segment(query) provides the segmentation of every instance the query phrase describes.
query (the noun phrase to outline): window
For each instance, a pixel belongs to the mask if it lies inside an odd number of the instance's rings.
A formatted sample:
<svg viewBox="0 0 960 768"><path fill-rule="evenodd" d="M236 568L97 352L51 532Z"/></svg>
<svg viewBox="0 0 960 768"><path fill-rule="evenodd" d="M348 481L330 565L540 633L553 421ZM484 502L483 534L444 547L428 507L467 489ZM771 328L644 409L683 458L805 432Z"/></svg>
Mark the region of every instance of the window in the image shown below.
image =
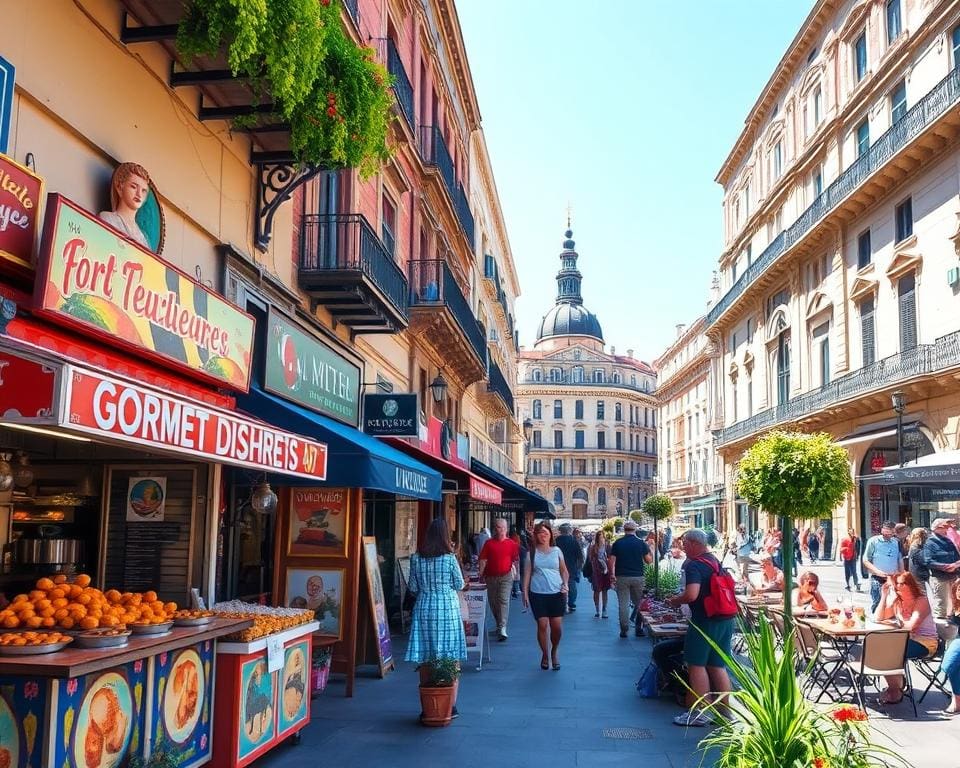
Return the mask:
<svg viewBox="0 0 960 768"><path fill-rule="evenodd" d="M861 330L862 366L865 367L874 363L876 359L875 332L874 299L872 297L861 302L859 306Z"/></svg>
<svg viewBox="0 0 960 768"><path fill-rule="evenodd" d="M644 443L643 452L648 454L649 450L648 436L644 434Z"/></svg>
<svg viewBox="0 0 960 768"><path fill-rule="evenodd" d="M892 43L900 34L902 29L901 18L900 0L887 0L886 7L887 39L888 45Z"/></svg>
<svg viewBox="0 0 960 768"><path fill-rule="evenodd" d="M826 322L814 328L812 332L813 340L813 351L820 376L820 385L824 386L829 383L830 378L829 367L829 323Z"/></svg>
<svg viewBox="0 0 960 768"><path fill-rule="evenodd" d="M900 333L900 350L903 351L917 347L916 307L915 284L915 275L912 274L901 278L898 282L898 302Z"/></svg>
<svg viewBox="0 0 960 768"><path fill-rule="evenodd" d="M562 382L562 373L561 369L557 368L551 368L550 373L550 382Z"/></svg>
<svg viewBox="0 0 960 768"><path fill-rule="evenodd" d="M563 430L554 430L554 448L563 448Z"/></svg>
<svg viewBox="0 0 960 768"><path fill-rule="evenodd" d="M859 269L863 269L871 263L872 259L871 233L869 229L859 234L858 239L857 254L858 258L857 263Z"/></svg>
<svg viewBox="0 0 960 768"><path fill-rule="evenodd" d="M605 412L605 405L603 400L597 400L597 414L596 418L603 421Z"/></svg>
<svg viewBox="0 0 960 768"><path fill-rule="evenodd" d="M542 474L542 461L538 459L534 459L532 462L531 473L535 475L539 475Z"/></svg>
<svg viewBox="0 0 960 768"><path fill-rule="evenodd" d="M553 464L553 475L559 476L563 475L563 459L553 459L552 466Z"/></svg>
<svg viewBox="0 0 960 768"><path fill-rule="evenodd" d="M635 375L631 375L631 386L636 388L637 384L637 380Z"/></svg>
<svg viewBox="0 0 960 768"><path fill-rule="evenodd" d="M823 192L823 177L822 168L819 168L812 174L811 181L812 201L816 200Z"/></svg>
<svg viewBox="0 0 960 768"><path fill-rule="evenodd" d="M599 459L597 462L597 474L602 476L606 474L606 459Z"/></svg>
<svg viewBox="0 0 960 768"><path fill-rule="evenodd" d="M650 475L650 465L648 464L644 464L644 477L649 479ZM668 471L668 475L669 477L669 473ZM669 461L668 464L669 466Z"/></svg>
<svg viewBox="0 0 960 768"><path fill-rule="evenodd" d="M890 96L891 108L891 123L894 124L900 121L907 114L907 101L905 81L900 81L900 83L895 87Z"/></svg>
<svg viewBox="0 0 960 768"><path fill-rule="evenodd" d="M587 474L586 467L586 459L576 459L574 462L575 469L575 473L582 476Z"/></svg>
<svg viewBox="0 0 960 768"><path fill-rule="evenodd" d="M619 422L623 421L622 408L622 404L618 401L615 405L615 420Z"/></svg>
<svg viewBox="0 0 960 768"><path fill-rule="evenodd" d="M862 156L869 150L870 144L869 123L869 119L865 119L856 127L856 152L858 158Z"/></svg>
<svg viewBox="0 0 960 768"><path fill-rule="evenodd" d="M617 432L615 435L615 448L618 450L623 450L623 433Z"/></svg>
<svg viewBox="0 0 960 768"><path fill-rule="evenodd" d="M746 380L746 413L747 417L751 417L753 414L753 398L752 377L748 376ZM704 477L706 477L706 473L704 473Z"/></svg>
<svg viewBox="0 0 960 768"><path fill-rule="evenodd" d="M573 368L572 376L573 374L573 379L572 379L574 383L582 383L584 380L584 370L582 366L577 366Z"/></svg>
<svg viewBox="0 0 960 768"><path fill-rule="evenodd" d="M396 207L385 193L382 198L382 214L381 235L383 243L386 249L391 256L395 256L396 211Z"/></svg>
<svg viewBox="0 0 960 768"><path fill-rule="evenodd" d="M542 430L534 430L532 434L532 444L534 448L538 448L542 447Z"/></svg>
<svg viewBox="0 0 960 768"><path fill-rule="evenodd" d="M542 402L538 399L533 401L532 406L532 419L542 419Z"/></svg>
<svg viewBox="0 0 960 768"><path fill-rule="evenodd" d="M789 337L787 333L781 333L778 338L777 342L776 359L777 381L777 401L778 405L783 405L789 400L790 381L790 358Z"/></svg>
<svg viewBox="0 0 960 768"><path fill-rule="evenodd" d="M812 100L813 104L813 116L814 126L819 126L822 119L822 89L818 86L814 91Z"/></svg>
<svg viewBox="0 0 960 768"><path fill-rule="evenodd" d="M616 476L624 476L624 461L616 461Z"/></svg>
<svg viewBox="0 0 960 768"><path fill-rule="evenodd" d="M584 436L585 434L583 430L575 430L575 448L579 449L583 449L585 446Z"/></svg>
<svg viewBox="0 0 960 768"><path fill-rule="evenodd" d="M910 237L913 233L912 199L908 198L895 208L896 241L898 243Z"/></svg>
<svg viewBox="0 0 960 768"><path fill-rule="evenodd" d="M612 381L614 384L618 384L622 383L622 378L620 373L618 372L614 372L612 377Z"/></svg>
<svg viewBox="0 0 960 768"><path fill-rule="evenodd" d="M597 436L597 448L601 450L606 448L606 433L603 431L598 431Z"/></svg>
<svg viewBox="0 0 960 768"><path fill-rule="evenodd" d="M738 420L738 401L737 382L736 378L731 378L731 407L732 423L736 423Z"/></svg>
<svg viewBox="0 0 960 768"><path fill-rule="evenodd" d="M738 274L737 263L738 262L734 261L731 267L731 284L735 284L737 282Z"/></svg>
<svg viewBox="0 0 960 768"><path fill-rule="evenodd" d="M774 181L780 178L782 171L782 142L778 141L774 146L772 152L772 180Z"/></svg>
<svg viewBox="0 0 960 768"><path fill-rule="evenodd" d="M867 51L866 32L864 31L856 40L854 44L854 68L855 80L858 84L864 78L867 72Z"/></svg>
<svg viewBox="0 0 960 768"><path fill-rule="evenodd" d="M953 68L960 68L960 26L958 26L953 29L951 36L953 55Z"/></svg>
<svg viewBox="0 0 960 768"><path fill-rule="evenodd" d="M746 263L748 267L752 264L752 243L748 243L746 247Z"/></svg>
<svg viewBox="0 0 960 768"><path fill-rule="evenodd" d="M593 383L604 383L604 371L600 369L595 369L592 375L592 379Z"/></svg>
<svg viewBox="0 0 960 768"><path fill-rule="evenodd" d="M554 504L563 504L563 493L562 488L556 487L554 490ZM557 474L563 474L561 473L554 473Z"/></svg>
<svg viewBox="0 0 960 768"><path fill-rule="evenodd" d="M581 398L575 401L575 419L580 420L584 419L584 402Z"/></svg>
<svg viewBox="0 0 960 768"><path fill-rule="evenodd" d="M607 496L605 488L599 488L597 492L597 504L600 506L605 506L607 501Z"/></svg>
<svg viewBox="0 0 960 768"><path fill-rule="evenodd" d="M533 382L542 382L542 371L539 369L535 369L533 373Z"/></svg>
<svg viewBox="0 0 960 768"><path fill-rule="evenodd" d="M562 400L554 400L554 419L562 419L563 415Z"/></svg>

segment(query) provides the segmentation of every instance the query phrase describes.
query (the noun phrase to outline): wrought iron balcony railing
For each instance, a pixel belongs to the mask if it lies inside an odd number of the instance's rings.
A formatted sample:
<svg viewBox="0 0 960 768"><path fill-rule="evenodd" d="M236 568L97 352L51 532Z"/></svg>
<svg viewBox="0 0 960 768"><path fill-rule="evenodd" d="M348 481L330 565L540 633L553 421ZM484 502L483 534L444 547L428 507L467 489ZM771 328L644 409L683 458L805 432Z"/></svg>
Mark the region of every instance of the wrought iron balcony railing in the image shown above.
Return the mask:
<svg viewBox="0 0 960 768"><path fill-rule="evenodd" d="M394 78L393 88L397 101L411 131L415 133L414 91L399 53L392 39L387 38L387 70Z"/></svg>
<svg viewBox="0 0 960 768"><path fill-rule="evenodd" d="M723 445L783 423L795 421L837 404L918 376L960 366L960 330L940 338L933 344L924 344L879 360L870 365L846 375L820 388L795 397L788 401L724 428L720 431L719 444Z"/></svg>
<svg viewBox="0 0 960 768"><path fill-rule="evenodd" d="M511 413L515 413L513 393L500 368L495 361L491 360L489 364L488 375L489 380L488 385L488 391L492 392L500 396L504 401L508 407Z"/></svg>
<svg viewBox="0 0 960 768"><path fill-rule="evenodd" d="M486 344L484 331L473 314L467 301L446 262L435 260L415 260L410 262L411 306L446 306L453 316L470 345L481 361L486 361Z"/></svg>
<svg viewBox="0 0 960 768"><path fill-rule="evenodd" d="M475 224L466 195L461 184L457 183L453 162L442 133L436 126L421 126L420 135L421 155L425 164L435 166L439 172L450 200L451 205L468 240L472 245L474 241Z"/></svg>
<svg viewBox="0 0 960 768"><path fill-rule="evenodd" d="M564 376L559 379L552 379L546 377L536 381L529 373L522 381L523 384L550 386L567 386L581 388L593 388L597 387L627 389L628 390L639 392L653 396L654 390L645 389L639 385L623 382L613 382L609 381L599 382L593 382L588 380L578 381L573 381L571 376Z"/></svg>
<svg viewBox="0 0 960 768"><path fill-rule="evenodd" d="M772 265L788 249L801 239L863 183L885 165L912 140L943 115L960 100L960 70L954 69L910 109L905 116L895 123L862 155L841 174L803 213L792 225L778 235L707 314L707 326L711 325L736 302L752 283Z"/></svg>

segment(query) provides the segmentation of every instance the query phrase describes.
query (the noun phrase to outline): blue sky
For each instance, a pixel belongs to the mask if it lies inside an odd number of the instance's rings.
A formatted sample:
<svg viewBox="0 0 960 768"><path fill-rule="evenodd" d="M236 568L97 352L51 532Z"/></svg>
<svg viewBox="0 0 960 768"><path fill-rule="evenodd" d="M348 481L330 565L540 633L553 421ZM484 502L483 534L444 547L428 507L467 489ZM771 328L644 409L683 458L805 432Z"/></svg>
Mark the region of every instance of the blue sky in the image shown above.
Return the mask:
<svg viewBox="0 0 960 768"><path fill-rule="evenodd" d="M457 5L493 167L522 290L516 313L522 344L531 345L539 320L554 302L567 205L571 205L585 304L600 317L606 342L652 362L675 337L675 324L692 320L704 312L711 276L721 249L721 187L713 180L742 128L748 112L812 6L810 0L694 0L688 3L666 3L649 0L459 0Z"/></svg>

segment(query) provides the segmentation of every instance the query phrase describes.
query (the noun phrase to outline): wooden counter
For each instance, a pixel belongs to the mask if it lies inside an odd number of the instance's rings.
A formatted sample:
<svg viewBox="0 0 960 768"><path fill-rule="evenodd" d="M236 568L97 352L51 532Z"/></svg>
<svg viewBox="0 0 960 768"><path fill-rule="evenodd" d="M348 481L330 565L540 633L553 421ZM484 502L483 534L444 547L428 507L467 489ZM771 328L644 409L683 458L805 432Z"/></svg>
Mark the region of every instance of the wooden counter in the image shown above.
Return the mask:
<svg viewBox="0 0 960 768"><path fill-rule="evenodd" d="M132 635L127 645L122 647L93 649L75 648L73 644L58 652L46 654L19 656L0 656L0 675L10 675L52 678L72 678L100 671L208 640L237 632L252 626L253 621L246 619L215 619L208 624L196 627L174 627L171 632L160 636L146 635L142 636Z"/></svg>

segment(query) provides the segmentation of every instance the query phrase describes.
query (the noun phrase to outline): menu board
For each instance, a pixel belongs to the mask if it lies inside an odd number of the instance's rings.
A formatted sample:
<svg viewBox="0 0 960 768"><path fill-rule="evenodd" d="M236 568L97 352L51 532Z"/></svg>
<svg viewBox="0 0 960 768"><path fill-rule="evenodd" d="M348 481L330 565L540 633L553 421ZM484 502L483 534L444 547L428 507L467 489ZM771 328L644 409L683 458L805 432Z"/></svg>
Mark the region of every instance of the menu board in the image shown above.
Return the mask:
<svg viewBox="0 0 960 768"><path fill-rule="evenodd" d="M385 675L387 670L393 668L392 648L381 577L375 537L363 537L363 545L364 563L372 621L377 633L377 643L379 663L381 676Z"/></svg>

